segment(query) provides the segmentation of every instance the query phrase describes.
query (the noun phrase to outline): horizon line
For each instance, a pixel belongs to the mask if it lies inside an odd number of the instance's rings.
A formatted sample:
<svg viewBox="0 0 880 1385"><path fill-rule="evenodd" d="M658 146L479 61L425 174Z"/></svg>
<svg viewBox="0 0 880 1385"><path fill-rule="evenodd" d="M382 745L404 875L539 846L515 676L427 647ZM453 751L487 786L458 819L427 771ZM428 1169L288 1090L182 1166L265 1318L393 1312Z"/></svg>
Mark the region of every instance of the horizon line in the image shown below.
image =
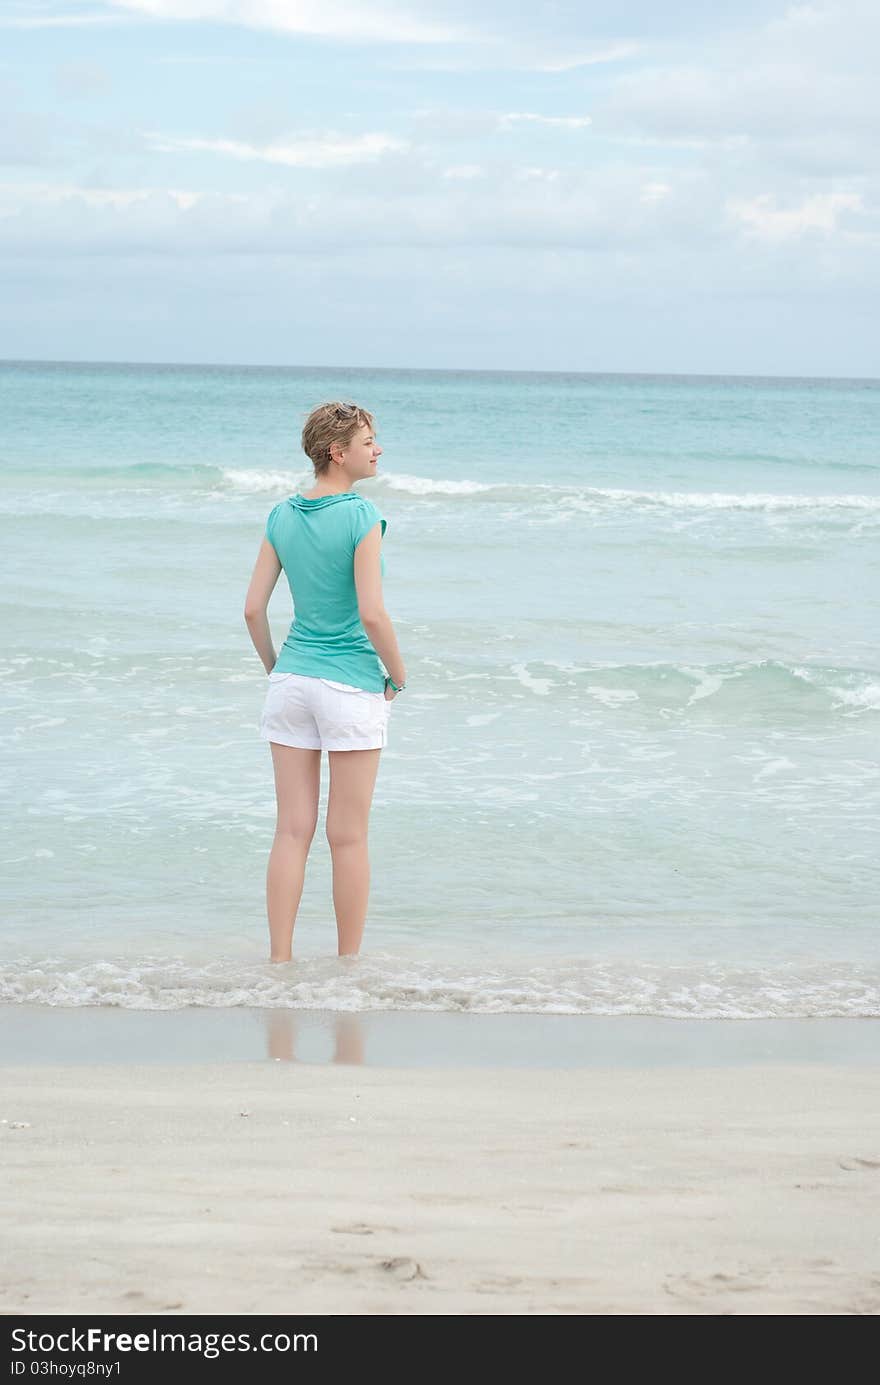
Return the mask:
<svg viewBox="0 0 880 1385"><path fill-rule="evenodd" d="M0 358L0 366L19 365L131 367L171 369L312 371L317 372L347 371L369 373L467 374L608 377L663 379L816 381L830 381L880 384L880 377L866 376L800 375L754 373L678 371L674 372L605 370L586 371L571 369L543 370L521 368L378 366L285 364L279 363L209 362L112 360L55 358L14 358Z"/></svg>

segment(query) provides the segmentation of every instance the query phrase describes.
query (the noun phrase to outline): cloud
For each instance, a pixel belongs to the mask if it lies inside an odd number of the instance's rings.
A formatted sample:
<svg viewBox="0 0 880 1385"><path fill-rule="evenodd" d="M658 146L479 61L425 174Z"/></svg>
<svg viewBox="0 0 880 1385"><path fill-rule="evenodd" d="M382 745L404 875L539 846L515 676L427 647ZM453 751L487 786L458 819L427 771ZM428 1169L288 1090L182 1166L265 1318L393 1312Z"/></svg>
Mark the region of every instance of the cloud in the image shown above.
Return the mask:
<svg viewBox="0 0 880 1385"><path fill-rule="evenodd" d="M830 241L842 229L839 218L862 213L860 198L832 194L779 210L764 197L723 197L706 176L683 173L660 182L646 169L601 168L575 172L526 163L501 169L483 164L422 169L420 182L384 183L380 195L370 195L348 181L306 183L294 196L281 184L269 184L254 192L221 193L197 188L130 187L96 188L66 183L0 185L0 244L12 253L26 255L63 248L65 254L127 254L140 251L171 256L326 254L356 255L372 247L515 247L530 251L553 248L605 252L630 250L648 255L662 246L691 253L725 245L735 260L737 245L755 236L772 244L814 227ZM875 245L878 236L869 216L864 224Z"/></svg>
<svg viewBox="0 0 880 1385"><path fill-rule="evenodd" d="M530 181L539 180L552 182L558 180L561 171L557 169L549 169L538 166L522 166L514 171L513 176L516 181Z"/></svg>
<svg viewBox="0 0 880 1385"><path fill-rule="evenodd" d="M405 8L380 8L364 0L360 3L341 3L337 0L109 0L115 7L166 21L205 21L263 30L334 38L343 41L379 41L393 43L452 43L472 40L477 36L469 26L444 24L414 15Z"/></svg>
<svg viewBox="0 0 880 1385"><path fill-rule="evenodd" d="M400 69L445 73L457 73L491 71L518 71L563 74L580 68L617 63L633 58L643 51L644 45L636 42L624 41L596 50L575 52L561 45L557 36L548 36L546 31L535 32L524 39L511 34L503 21L494 31L475 37L456 51L422 56L408 55L396 65ZM393 59L388 66L395 66Z"/></svg>
<svg viewBox="0 0 880 1385"><path fill-rule="evenodd" d="M866 137L873 152L880 113L880 88L875 77L873 55L880 40L880 12L875 5L855 2L846 4L788 6L783 15L753 27L745 27L703 40L667 44L668 61L661 48L634 71L614 74L591 103L595 133L604 136L680 148L737 147L731 141L765 149L810 137L826 139L836 133Z"/></svg>
<svg viewBox="0 0 880 1385"><path fill-rule="evenodd" d="M186 210L196 204L203 194L190 190L138 188L110 189L84 187L73 184L45 184L29 183L16 185L7 183L0 186L0 218L10 216L27 205L53 207L75 200L93 208L127 208L158 196L170 199L178 208ZM244 195L230 195L230 201L246 202ZM18 204L17 208L12 205L15 200Z"/></svg>
<svg viewBox="0 0 880 1385"><path fill-rule="evenodd" d="M383 186L382 195L368 198L346 184L305 187L294 196L278 186L245 195L205 191L147 187L90 188L69 183L0 184L0 244L21 254L63 245L68 254L102 251L124 254L141 249L169 255L339 253L370 246L572 245L589 246L649 242L658 229L650 223L657 210L640 204L641 180L611 169L603 175L562 181L552 170L526 165L513 170L481 172L482 176L440 179L431 171L424 173L421 186L393 190ZM693 236L693 215L681 212L680 233ZM542 198L536 201L531 186L536 179L542 182ZM478 181L482 195L473 196Z"/></svg>
<svg viewBox="0 0 880 1385"><path fill-rule="evenodd" d="M511 129L519 122L531 122L535 124L561 128L580 128L588 126L592 123L591 116L560 116L546 115L528 112L504 114L498 117L498 129Z"/></svg>
<svg viewBox="0 0 880 1385"><path fill-rule="evenodd" d="M636 56L643 48L642 44L628 41L614 44L609 47L585 53L566 55L544 60L533 60L532 64L535 70L553 73L570 71L576 68L601 64L619 62Z"/></svg>
<svg viewBox="0 0 880 1385"><path fill-rule="evenodd" d="M408 114L421 139L438 141L478 139L524 127L540 128L577 129L586 128L592 124L592 116L562 116L529 112L498 112L490 109L474 110L447 107L430 109L417 109Z"/></svg>
<svg viewBox="0 0 880 1385"><path fill-rule="evenodd" d="M781 210L772 205L773 199L770 194L763 194L748 200L729 200L727 206L732 215L741 221L749 234L768 240L788 240L816 231L829 235L837 230L841 213L847 211L860 212L864 210L862 196L856 193L833 193L811 195L798 206Z"/></svg>
<svg viewBox="0 0 880 1385"><path fill-rule="evenodd" d="M310 169L329 169L373 162L387 154L404 154L412 148L409 141L387 133L367 132L356 136L333 132L309 133L284 137L261 143L245 140L220 137L166 135L160 132L143 132L150 148L158 153L212 153L243 161L256 161ZM565 129L583 128L591 124L590 117L562 117L525 112L502 114L480 113L460 121L453 115L451 126L457 136L511 131L521 123ZM448 133L443 117L432 114L421 124ZM448 173L444 176L465 176L459 173Z"/></svg>
<svg viewBox="0 0 880 1385"><path fill-rule="evenodd" d="M40 14L29 13L0 15L0 28L6 28L24 30L35 30L53 28L73 28L106 25L115 25L128 22L132 17L112 12L94 11L75 13L67 13L62 10Z"/></svg>
<svg viewBox="0 0 880 1385"><path fill-rule="evenodd" d="M653 202L660 201L669 196L672 190L671 185L663 182L648 182L641 187L640 200L644 202Z"/></svg>
<svg viewBox="0 0 880 1385"><path fill-rule="evenodd" d="M154 150L167 153L194 152L209 152L227 155L238 160L257 161L310 169L336 168L356 164L372 162L386 153L404 151L408 146L406 142L382 133L366 133L354 136L331 133L295 138L258 145L232 139L175 137L149 132L144 135Z"/></svg>
<svg viewBox="0 0 880 1385"><path fill-rule="evenodd" d="M486 6L477 11L462 4L468 21L440 22L433 1L420 7L417 0L381 5L359 0L103 0L103 8L72 13L49 5L42 14L24 13L0 18L0 27L27 29L132 23L194 24L232 26L259 32L309 36L345 42L383 43L397 47L409 44L427 49L447 47L449 52L423 58L414 54L406 56L407 69L446 71L515 70L561 74L584 68L630 60L643 50L644 45L629 38L585 46L582 35L583 20L577 11L566 17L558 7L552 26L513 5ZM197 63L234 61L225 55L193 55L158 60ZM575 29L569 42L559 36L568 27Z"/></svg>

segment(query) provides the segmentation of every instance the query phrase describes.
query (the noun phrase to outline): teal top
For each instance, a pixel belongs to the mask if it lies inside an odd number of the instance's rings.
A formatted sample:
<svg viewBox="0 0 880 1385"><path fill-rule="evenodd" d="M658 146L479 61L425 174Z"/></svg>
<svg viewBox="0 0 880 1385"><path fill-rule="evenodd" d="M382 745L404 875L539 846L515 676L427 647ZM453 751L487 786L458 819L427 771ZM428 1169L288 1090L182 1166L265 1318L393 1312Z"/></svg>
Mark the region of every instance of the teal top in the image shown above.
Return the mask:
<svg viewBox="0 0 880 1385"><path fill-rule="evenodd" d="M353 566L355 548L376 523L381 523L383 537L388 523L371 500L354 490L310 499L298 493L278 503L269 513L264 533L274 547L286 575L294 607L294 618L272 671L323 677L373 691L384 691L386 676L359 617ZM383 555L379 560L383 576L385 568Z"/></svg>

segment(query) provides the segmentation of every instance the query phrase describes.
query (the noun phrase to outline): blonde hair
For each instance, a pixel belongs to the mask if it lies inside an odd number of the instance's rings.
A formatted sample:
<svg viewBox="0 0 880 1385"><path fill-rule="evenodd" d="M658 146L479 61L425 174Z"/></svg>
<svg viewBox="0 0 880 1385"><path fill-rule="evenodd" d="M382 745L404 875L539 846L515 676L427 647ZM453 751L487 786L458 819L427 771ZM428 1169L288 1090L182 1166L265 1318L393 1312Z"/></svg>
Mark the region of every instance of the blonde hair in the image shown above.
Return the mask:
<svg viewBox="0 0 880 1385"><path fill-rule="evenodd" d="M356 433L364 424L373 427L373 416L365 409L355 403L343 401L333 401L316 406L309 414L303 427L301 440L303 449L313 463L316 477L325 474L331 465L330 445L335 442L344 448L350 443Z"/></svg>

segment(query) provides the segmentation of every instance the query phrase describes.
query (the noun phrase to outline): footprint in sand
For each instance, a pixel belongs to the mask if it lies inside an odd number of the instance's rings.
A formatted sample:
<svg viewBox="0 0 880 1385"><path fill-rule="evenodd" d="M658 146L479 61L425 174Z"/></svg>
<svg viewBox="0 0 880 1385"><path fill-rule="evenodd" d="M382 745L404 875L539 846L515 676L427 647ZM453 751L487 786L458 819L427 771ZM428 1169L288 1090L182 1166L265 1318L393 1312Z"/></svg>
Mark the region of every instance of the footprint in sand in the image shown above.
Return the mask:
<svg viewBox="0 0 880 1385"><path fill-rule="evenodd" d="M675 1297L702 1297L731 1292L754 1292L762 1289L766 1286L761 1279L742 1274L729 1274L722 1272L717 1272L704 1278L682 1276L666 1280L663 1285L665 1291Z"/></svg>
<svg viewBox="0 0 880 1385"><path fill-rule="evenodd" d="M397 1234L400 1230L393 1226L373 1226L363 1223L355 1223L347 1225L335 1226L330 1228L331 1232L339 1234L362 1235L371 1235L378 1231L383 1231Z"/></svg>
<svg viewBox="0 0 880 1385"><path fill-rule="evenodd" d="M880 1159L870 1159L853 1156L839 1161L839 1167L846 1170L851 1171L867 1169L880 1169Z"/></svg>
<svg viewBox="0 0 880 1385"><path fill-rule="evenodd" d="M157 1310L163 1312L176 1310L183 1307L183 1301L179 1300L163 1302ZM129 1300L144 1299L146 1300L148 1296L145 1291L133 1290L124 1291L122 1297Z"/></svg>
<svg viewBox="0 0 880 1385"><path fill-rule="evenodd" d="M428 1279L417 1262L408 1257L396 1257L379 1262L378 1268L386 1275L398 1280Z"/></svg>

